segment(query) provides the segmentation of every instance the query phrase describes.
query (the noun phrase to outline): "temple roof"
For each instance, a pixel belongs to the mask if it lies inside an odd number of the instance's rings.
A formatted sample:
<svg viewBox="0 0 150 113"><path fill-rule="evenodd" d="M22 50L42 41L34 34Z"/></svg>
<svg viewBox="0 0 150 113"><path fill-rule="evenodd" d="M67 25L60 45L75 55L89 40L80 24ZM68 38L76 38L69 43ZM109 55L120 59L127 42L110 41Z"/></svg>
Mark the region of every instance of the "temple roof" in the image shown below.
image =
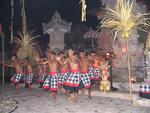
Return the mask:
<svg viewBox="0 0 150 113"><path fill-rule="evenodd" d="M48 23L44 23L42 24L43 28L44 33L45 32L49 29L59 29L57 30L62 29L70 30L71 28L72 23L71 22L69 23L65 22L67 21L62 20L60 14L59 15L58 11L56 11L53 16L51 21Z"/></svg>

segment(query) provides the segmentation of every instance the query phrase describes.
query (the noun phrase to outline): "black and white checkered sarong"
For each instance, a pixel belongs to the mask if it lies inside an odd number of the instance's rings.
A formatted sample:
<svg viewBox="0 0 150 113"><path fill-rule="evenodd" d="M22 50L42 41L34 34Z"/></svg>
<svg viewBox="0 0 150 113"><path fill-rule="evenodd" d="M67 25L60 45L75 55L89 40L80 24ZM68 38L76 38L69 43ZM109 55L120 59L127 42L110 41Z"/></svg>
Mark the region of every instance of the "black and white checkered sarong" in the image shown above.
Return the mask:
<svg viewBox="0 0 150 113"><path fill-rule="evenodd" d="M45 79L43 84L43 88L46 89L50 89L50 85L51 77L49 74Z"/></svg>
<svg viewBox="0 0 150 113"><path fill-rule="evenodd" d="M84 85L85 88L90 88L91 87L91 83L90 78L88 73L82 73L81 76L81 81Z"/></svg>
<svg viewBox="0 0 150 113"><path fill-rule="evenodd" d="M98 68L94 68L94 79L96 80L100 80L101 74L101 70Z"/></svg>
<svg viewBox="0 0 150 113"><path fill-rule="evenodd" d="M80 76L81 76L80 72L70 72L70 73L65 83L63 83L67 86L75 87L79 87L80 79L81 81Z"/></svg>
<svg viewBox="0 0 150 113"><path fill-rule="evenodd" d="M140 84L140 92L145 93L149 93L150 95L150 84L149 83L145 84L147 83L142 83L144 84Z"/></svg>
<svg viewBox="0 0 150 113"><path fill-rule="evenodd" d="M27 74L25 78L25 82L28 84L31 84L33 81L33 73L29 73L31 74Z"/></svg>
<svg viewBox="0 0 150 113"><path fill-rule="evenodd" d="M12 76L10 80L12 82L15 84L17 84L22 80L20 79L24 76L21 74L16 74Z"/></svg>
<svg viewBox="0 0 150 113"><path fill-rule="evenodd" d="M47 89L51 91L57 91L58 87L58 74L51 74L47 76L44 82L43 87L45 89Z"/></svg>
<svg viewBox="0 0 150 113"><path fill-rule="evenodd" d="M59 77L58 78L58 83L59 85L63 85L66 80L67 80L69 73L70 72L66 72L64 73L60 73Z"/></svg>
<svg viewBox="0 0 150 113"><path fill-rule="evenodd" d="M46 78L47 75L45 73L41 73L43 74L39 75L38 81L39 83L43 83Z"/></svg>
<svg viewBox="0 0 150 113"><path fill-rule="evenodd" d="M89 74L90 80L94 80L95 78L95 72L93 67L89 67Z"/></svg>
<svg viewBox="0 0 150 113"><path fill-rule="evenodd" d="M53 74L55 75L51 75L50 87L50 91L57 91L58 87L58 74Z"/></svg>

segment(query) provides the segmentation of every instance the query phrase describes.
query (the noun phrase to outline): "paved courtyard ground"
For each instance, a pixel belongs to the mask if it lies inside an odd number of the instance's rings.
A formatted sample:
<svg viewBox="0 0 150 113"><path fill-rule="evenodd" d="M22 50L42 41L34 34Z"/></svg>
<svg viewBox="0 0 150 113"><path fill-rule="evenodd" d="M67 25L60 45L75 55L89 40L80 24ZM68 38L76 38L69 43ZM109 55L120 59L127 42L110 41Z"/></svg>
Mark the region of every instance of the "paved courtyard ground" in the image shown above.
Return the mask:
<svg viewBox="0 0 150 113"><path fill-rule="evenodd" d="M14 88L9 84L5 86L0 86L0 113L150 113L150 107L134 106L132 105L131 101L127 100L117 99L110 98L98 96L93 96L92 99L87 99L89 98L85 95L80 95L77 103L74 103L67 100L67 96L63 94L59 93L59 94L58 98L56 102L50 97L50 93L43 91L37 87L35 87L31 90L33 91L29 91L23 87L21 87L21 92L17 97L14 93Z"/></svg>

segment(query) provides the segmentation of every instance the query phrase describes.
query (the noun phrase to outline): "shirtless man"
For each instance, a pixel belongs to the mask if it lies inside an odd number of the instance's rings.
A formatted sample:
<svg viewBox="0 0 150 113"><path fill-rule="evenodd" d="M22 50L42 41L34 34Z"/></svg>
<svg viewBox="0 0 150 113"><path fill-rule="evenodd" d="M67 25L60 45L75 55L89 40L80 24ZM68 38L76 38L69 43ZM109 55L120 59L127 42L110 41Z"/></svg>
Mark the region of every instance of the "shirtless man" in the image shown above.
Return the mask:
<svg viewBox="0 0 150 113"><path fill-rule="evenodd" d="M94 52L90 52L92 53L88 56L89 62L89 74L91 82L91 88L88 89L89 97L90 98L91 98L91 94L92 86L96 83L100 83L98 82L100 79L100 75L101 77L100 72L101 74L100 69L100 63L101 65L99 57L95 55L97 54L93 51Z"/></svg>
<svg viewBox="0 0 150 113"><path fill-rule="evenodd" d="M80 89L85 88L87 88L89 91L89 98L91 98L91 94L90 90L91 86L91 83L89 75L89 69L88 71L89 67L89 61L87 57L87 54L83 51L81 51L80 54L80 61L81 75Z"/></svg>
<svg viewBox="0 0 150 113"><path fill-rule="evenodd" d="M96 54L95 52L91 52L90 59L89 57L90 61L90 65L92 69L93 73L92 71L90 77L91 75L91 79L93 84L93 81L99 81L100 79L101 74L100 76L101 72L100 74L100 63L101 65L100 59Z"/></svg>
<svg viewBox="0 0 150 113"><path fill-rule="evenodd" d="M68 63L70 68L70 72L69 76L66 81L64 87L67 91L68 89L70 93L70 98L68 99L74 100L72 101L77 102L79 88L80 78L80 71L79 64L79 60L75 54L73 49L68 49L68 54L69 58L68 59Z"/></svg>
<svg viewBox="0 0 150 113"><path fill-rule="evenodd" d="M63 86L65 81L66 81L67 78L69 73L69 66L67 60L67 58L65 58L64 53L65 52L60 52L59 57L60 71L60 75L58 81L59 86L62 88L61 85L62 86ZM62 89L62 90L63 90L64 89Z"/></svg>
<svg viewBox="0 0 150 113"><path fill-rule="evenodd" d="M56 59L56 54L54 52L50 52L52 53L49 53L48 61L43 62L42 64L48 64L49 68L50 69L49 74L45 80L43 86L44 89L47 89L51 91L52 93L53 98L56 99L57 97L58 82L58 65L59 67L58 62Z"/></svg>
<svg viewBox="0 0 150 113"><path fill-rule="evenodd" d="M16 89L16 93L14 93L18 95L19 93L19 84L21 80L21 79L23 76L23 72L21 68L21 64L19 60L17 61L15 56L13 56L12 59L12 64L10 65L5 65L11 67L15 67L16 73L15 75L10 78L12 79L10 79L13 84L14 84Z"/></svg>
<svg viewBox="0 0 150 113"><path fill-rule="evenodd" d="M29 59L25 59L28 61L26 61L27 69L27 74L25 78L25 85L28 87L26 88L30 88L28 89L31 90L31 86L33 81L33 74L32 65Z"/></svg>
<svg viewBox="0 0 150 113"><path fill-rule="evenodd" d="M39 88L42 88L44 81L47 75L47 65L45 64L41 64L45 61L46 61L47 58L40 58L40 60L37 60L38 64L39 73L39 77L38 81L40 84Z"/></svg>

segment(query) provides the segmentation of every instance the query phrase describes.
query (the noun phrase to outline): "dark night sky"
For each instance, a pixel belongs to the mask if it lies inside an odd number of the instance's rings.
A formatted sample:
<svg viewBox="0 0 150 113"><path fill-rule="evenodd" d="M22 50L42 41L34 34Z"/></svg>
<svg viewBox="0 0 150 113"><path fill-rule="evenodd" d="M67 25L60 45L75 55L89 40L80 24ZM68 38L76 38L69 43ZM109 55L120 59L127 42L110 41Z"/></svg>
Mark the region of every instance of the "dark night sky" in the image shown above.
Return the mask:
<svg viewBox="0 0 150 113"><path fill-rule="evenodd" d="M42 36L38 39L41 41L41 39L43 43L46 43L48 39L44 37L48 37L42 34L42 28L41 24L44 22L48 22L50 21L53 14L57 9L59 13L60 13L62 18L68 22L72 22L74 26L81 23L81 6L79 3L80 0L25 0L27 20L28 28L30 30L35 30L37 34L39 34ZM11 10L10 1L12 0L0 0L0 22L2 23L3 31L5 34L5 45L7 50L10 49L10 44L8 43L10 40L10 29L9 31L10 23ZM15 2L15 7L14 26L14 32L17 33L20 31L21 22L20 9L21 11L20 6L19 4L20 0L14 0ZM87 11L90 11L99 8L101 4L100 4L99 0L86 0L87 2ZM87 17L87 21L85 24L90 27L92 26L93 28L98 26L98 22L99 23L96 17L88 14ZM147 6L150 6L150 1L148 0L138 0L141 1L145 1L143 2L147 4Z"/></svg>
<svg viewBox="0 0 150 113"><path fill-rule="evenodd" d="M57 9L59 13L60 13L62 18L68 22L72 22L74 26L81 23L81 6L79 3L80 0L25 0L27 21L29 31L30 30L35 30L36 32L37 33L41 35L42 36L38 39L40 40L47 41L46 38L42 38L45 36L43 35L42 34L42 28L41 24L44 22L48 22L50 21L53 14ZM10 37L10 32L9 28L10 24L11 8L10 3L11 0L0 0L0 20L2 24L3 29L3 33L4 31L6 37L5 40L6 45L9 45ZM17 33L20 31L21 22L20 9L21 11L20 6L19 4L20 0L14 0L15 2L15 6L14 25L14 32ZM93 10L99 8L101 4L100 4L99 0L87 0L87 10ZM88 15L87 17L87 21L85 24L90 27L90 26L94 27L98 26L98 21L96 17L92 15ZM10 46L6 46L6 49L9 49Z"/></svg>

